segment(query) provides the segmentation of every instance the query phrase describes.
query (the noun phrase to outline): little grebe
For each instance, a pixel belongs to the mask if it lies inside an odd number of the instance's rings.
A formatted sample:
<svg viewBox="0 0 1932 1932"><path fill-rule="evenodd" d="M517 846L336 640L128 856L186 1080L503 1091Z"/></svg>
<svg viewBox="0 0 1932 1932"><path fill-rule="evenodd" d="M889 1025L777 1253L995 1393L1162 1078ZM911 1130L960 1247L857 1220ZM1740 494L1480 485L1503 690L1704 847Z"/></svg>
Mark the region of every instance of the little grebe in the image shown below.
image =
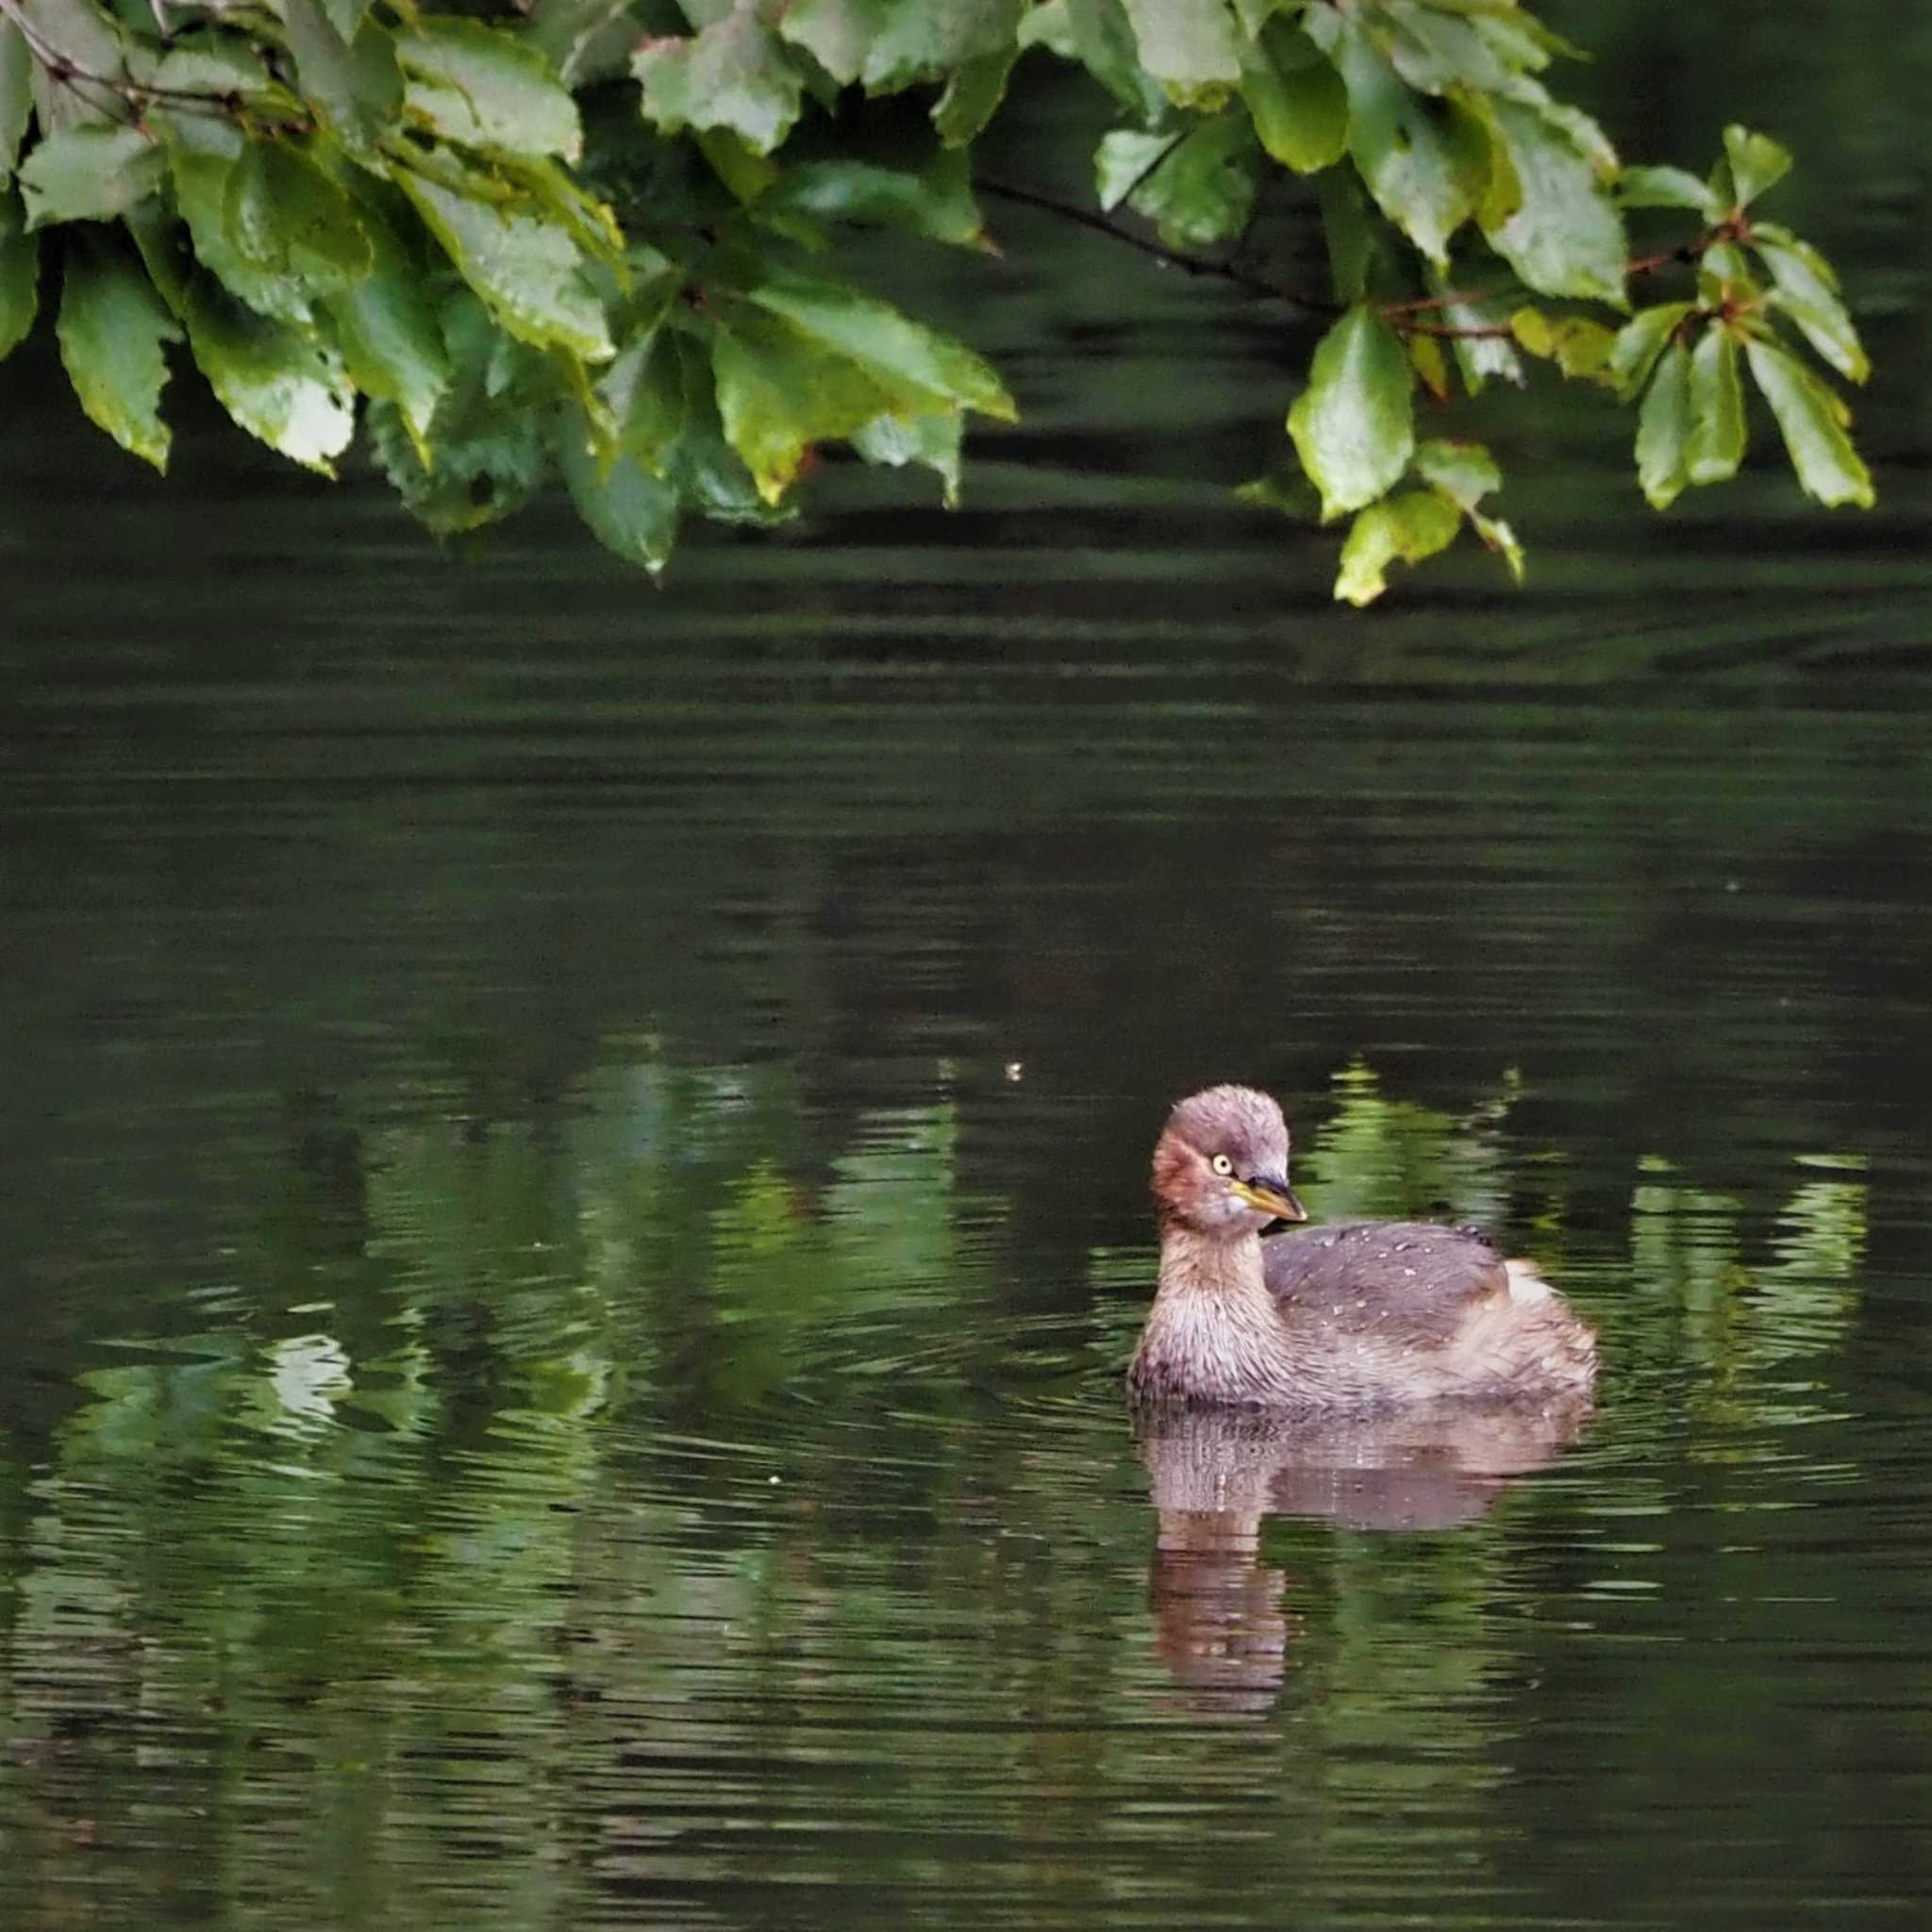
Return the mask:
<svg viewBox="0 0 1932 1932"><path fill-rule="evenodd" d="M1261 1241L1260 1230L1274 1221L1307 1219L1288 1187L1289 1133L1280 1108L1270 1096L1244 1087L1220 1085L1176 1105L1155 1148L1151 1178L1161 1235L1158 1289L1127 1375L1135 1393L1153 1400L1188 1400L1331 1414L1440 1402L1487 1406L1570 1401L1588 1396L1596 1369L1594 1334L1526 1261L1507 1260L1472 1231L1413 1222L1341 1224Z"/></svg>

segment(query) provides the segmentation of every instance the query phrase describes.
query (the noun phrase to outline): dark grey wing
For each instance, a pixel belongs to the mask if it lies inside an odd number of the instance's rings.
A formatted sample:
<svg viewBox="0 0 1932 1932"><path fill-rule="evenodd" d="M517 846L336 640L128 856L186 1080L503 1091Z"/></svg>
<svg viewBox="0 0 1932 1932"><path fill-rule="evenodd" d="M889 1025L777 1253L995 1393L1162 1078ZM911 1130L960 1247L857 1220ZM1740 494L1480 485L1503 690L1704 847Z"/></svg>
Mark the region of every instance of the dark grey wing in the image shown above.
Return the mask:
<svg viewBox="0 0 1932 1932"><path fill-rule="evenodd" d="M1266 1284L1288 1314L1343 1334L1370 1335L1424 1345L1447 1341L1481 1302L1509 1293L1504 1257L1479 1235L1443 1225L1409 1223L1357 1223L1323 1225L1277 1235L1262 1242Z"/></svg>

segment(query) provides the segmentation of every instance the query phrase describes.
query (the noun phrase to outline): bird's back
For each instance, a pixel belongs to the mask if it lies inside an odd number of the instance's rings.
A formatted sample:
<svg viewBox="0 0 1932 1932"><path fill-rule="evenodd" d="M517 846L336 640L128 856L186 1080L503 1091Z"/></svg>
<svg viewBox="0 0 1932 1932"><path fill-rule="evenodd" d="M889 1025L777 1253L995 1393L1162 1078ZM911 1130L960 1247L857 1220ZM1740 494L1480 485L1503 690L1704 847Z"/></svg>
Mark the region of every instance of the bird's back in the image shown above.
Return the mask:
<svg viewBox="0 0 1932 1932"><path fill-rule="evenodd" d="M1509 1272L1502 1255L1479 1235L1458 1227L1403 1222L1332 1224L1274 1236L1262 1242L1264 1278L1285 1319L1307 1326L1424 1347L1447 1344L1486 1303L1509 1297Z"/></svg>

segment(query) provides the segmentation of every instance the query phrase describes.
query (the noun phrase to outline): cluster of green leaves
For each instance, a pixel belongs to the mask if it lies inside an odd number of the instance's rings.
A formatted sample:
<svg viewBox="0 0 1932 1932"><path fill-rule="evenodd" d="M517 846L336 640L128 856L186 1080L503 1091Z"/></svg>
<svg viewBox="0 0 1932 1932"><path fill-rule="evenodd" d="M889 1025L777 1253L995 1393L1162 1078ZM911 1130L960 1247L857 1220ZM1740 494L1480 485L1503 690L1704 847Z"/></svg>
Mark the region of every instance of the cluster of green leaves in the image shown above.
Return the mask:
<svg viewBox="0 0 1932 1932"><path fill-rule="evenodd" d="M1479 446L1416 436L1416 404L1524 377L1525 355L1641 400L1638 470L1653 504L1735 471L1745 448L1740 354L1771 405L1805 486L1826 503L1871 500L1838 397L1803 352L1861 380L1865 358L1824 258L1746 209L1786 165L1774 143L1735 130L1708 184L1666 168L1624 169L1595 124L1553 97L1539 77L1564 45L1514 0L541 0L503 18L432 12L405 0L0 0L0 355L24 339L55 275L58 348L84 411L130 451L164 466L171 440L159 401L179 344L238 425L293 460L328 474L358 429L413 511L445 533L501 518L559 474L590 527L622 556L661 569L682 513L757 523L787 515L817 445L841 441L871 463L927 465L956 496L966 415L1013 416L1002 381L974 351L864 290L831 260L845 228L888 225L957 248L986 246L969 156L1029 49L1084 69L1118 109L1094 158L1098 199L1252 288L1270 286L1238 263L1266 196L1304 192L1326 234L1333 290L1291 298L1291 328L1320 341L1286 428L1323 522L1351 516L1336 593L1359 603L1466 527L1522 571L1509 526L1478 508L1501 476ZM1626 311L1625 207L1674 208L1697 216L1695 294L1641 310L1615 333L1584 308L1550 313L1526 297ZM1292 502L1273 479L1251 493Z"/></svg>

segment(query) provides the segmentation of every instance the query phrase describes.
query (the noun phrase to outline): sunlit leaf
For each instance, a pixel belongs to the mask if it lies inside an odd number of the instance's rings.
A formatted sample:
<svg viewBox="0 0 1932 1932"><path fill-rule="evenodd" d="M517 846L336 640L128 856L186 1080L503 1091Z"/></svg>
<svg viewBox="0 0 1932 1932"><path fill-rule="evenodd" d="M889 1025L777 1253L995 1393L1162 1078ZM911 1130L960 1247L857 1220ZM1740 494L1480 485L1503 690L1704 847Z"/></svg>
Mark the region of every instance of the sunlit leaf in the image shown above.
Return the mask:
<svg viewBox="0 0 1932 1932"><path fill-rule="evenodd" d="M23 160L17 175L29 229L57 222L107 219L125 212L159 184L165 167L160 145L151 135L139 126L86 125L61 128L38 142Z"/></svg>
<svg viewBox="0 0 1932 1932"><path fill-rule="evenodd" d="M1175 102L1183 106L1214 104L1241 78L1240 49L1234 23L1224 0L1121 0L1138 44L1141 64Z"/></svg>
<svg viewBox="0 0 1932 1932"><path fill-rule="evenodd" d="M1128 182L1127 203L1136 212L1156 223L1165 242L1176 248L1206 248L1234 239L1246 225L1257 192L1255 139L1248 120L1238 110L1229 109L1193 125L1178 141L1167 140L1163 156L1134 183ZM1122 131L1106 137L1096 163L1109 174L1106 188L1117 186L1106 157L1115 157L1124 175L1142 138Z"/></svg>
<svg viewBox="0 0 1932 1932"><path fill-rule="evenodd" d="M1455 506L1434 491L1412 491L1368 506L1357 516L1342 548L1333 596L1361 608L1387 590L1386 570L1396 560L1415 564L1445 548L1457 536L1462 521Z"/></svg>
<svg viewBox="0 0 1932 1932"><path fill-rule="evenodd" d="M1370 503L1391 487L1407 468L1414 446L1411 367L1395 334L1369 308L1354 307L1326 333L1315 352L1308 384L1289 412L1287 426L1305 470L1322 493L1324 522Z"/></svg>
<svg viewBox="0 0 1932 1932"><path fill-rule="evenodd" d="M1728 328L1714 324L1705 330L1692 353L1689 375L1688 399L1690 422L1685 455L1686 476L1692 485L1708 485L1734 476L1746 448L1746 432L1736 339Z"/></svg>
<svg viewBox="0 0 1932 1932"><path fill-rule="evenodd" d="M411 171L398 171L396 178L460 274L504 328L519 340L537 345L557 345L591 360L602 360L614 352L603 307L583 275L580 253L570 235L556 223L459 193Z"/></svg>
<svg viewBox="0 0 1932 1932"><path fill-rule="evenodd" d="M1434 440L1417 445L1413 460L1416 473L1444 493L1464 511L1473 511L1483 497L1501 489L1501 474L1487 449L1479 444Z"/></svg>
<svg viewBox="0 0 1932 1932"><path fill-rule="evenodd" d="M803 78L776 36L749 7L740 7L691 38L658 38L640 42L632 58L632 72L641 85L643 117L666 131L724 127L740 135L756 153L770 153L781 144L797 119L802 105Z"/></svg>
<svg viewBox="0 0 1932 1932"><path fill-rule="evenodd" d="M1731 124L1724 130L1724 142L1737 207L1748 206L1787 174L1793 162L1790 152L1774 140Z"/></svg>
<svg viewBox="0 0 1932 1932"><path fill-rule="evenodd" d="M1673 503L1688 482L1687 465L1690 421L1689 395L1690 353L1681 342L1673 341L1659 356L1641 409L1636 443L1636 457L1640 485L1653 508L1663 509Z"/></svg>
<svg viewBox="0 0 1932 1932"><path fill-rule="evenodd" d="M4 358L30 332L38 308L39 248L37 239L25 231L25 214L18 195L9 190L0 190L0 358Z"/></svg>
<svg viewBox="0 0 1932 1932"><path fill-rule="evenodd" d="M1747 338L1746 354L1756 384L1770 404L1803 490L1822 503L1834 507L1848 503L1870 508L1875 499L1871 475L1845 431L1843 406L1831 391L1794 358L1773 344Z"/></svg>
<svg viewBox="0 0 1932 1932"><path fill-rule="evenodd" d="M446 139L487 152L577 159L583 141L575 103L555 77L541 54L525 41L475 20L426 16L415 29L397 34L396 56L409 80L405 103Z"/></svg>

